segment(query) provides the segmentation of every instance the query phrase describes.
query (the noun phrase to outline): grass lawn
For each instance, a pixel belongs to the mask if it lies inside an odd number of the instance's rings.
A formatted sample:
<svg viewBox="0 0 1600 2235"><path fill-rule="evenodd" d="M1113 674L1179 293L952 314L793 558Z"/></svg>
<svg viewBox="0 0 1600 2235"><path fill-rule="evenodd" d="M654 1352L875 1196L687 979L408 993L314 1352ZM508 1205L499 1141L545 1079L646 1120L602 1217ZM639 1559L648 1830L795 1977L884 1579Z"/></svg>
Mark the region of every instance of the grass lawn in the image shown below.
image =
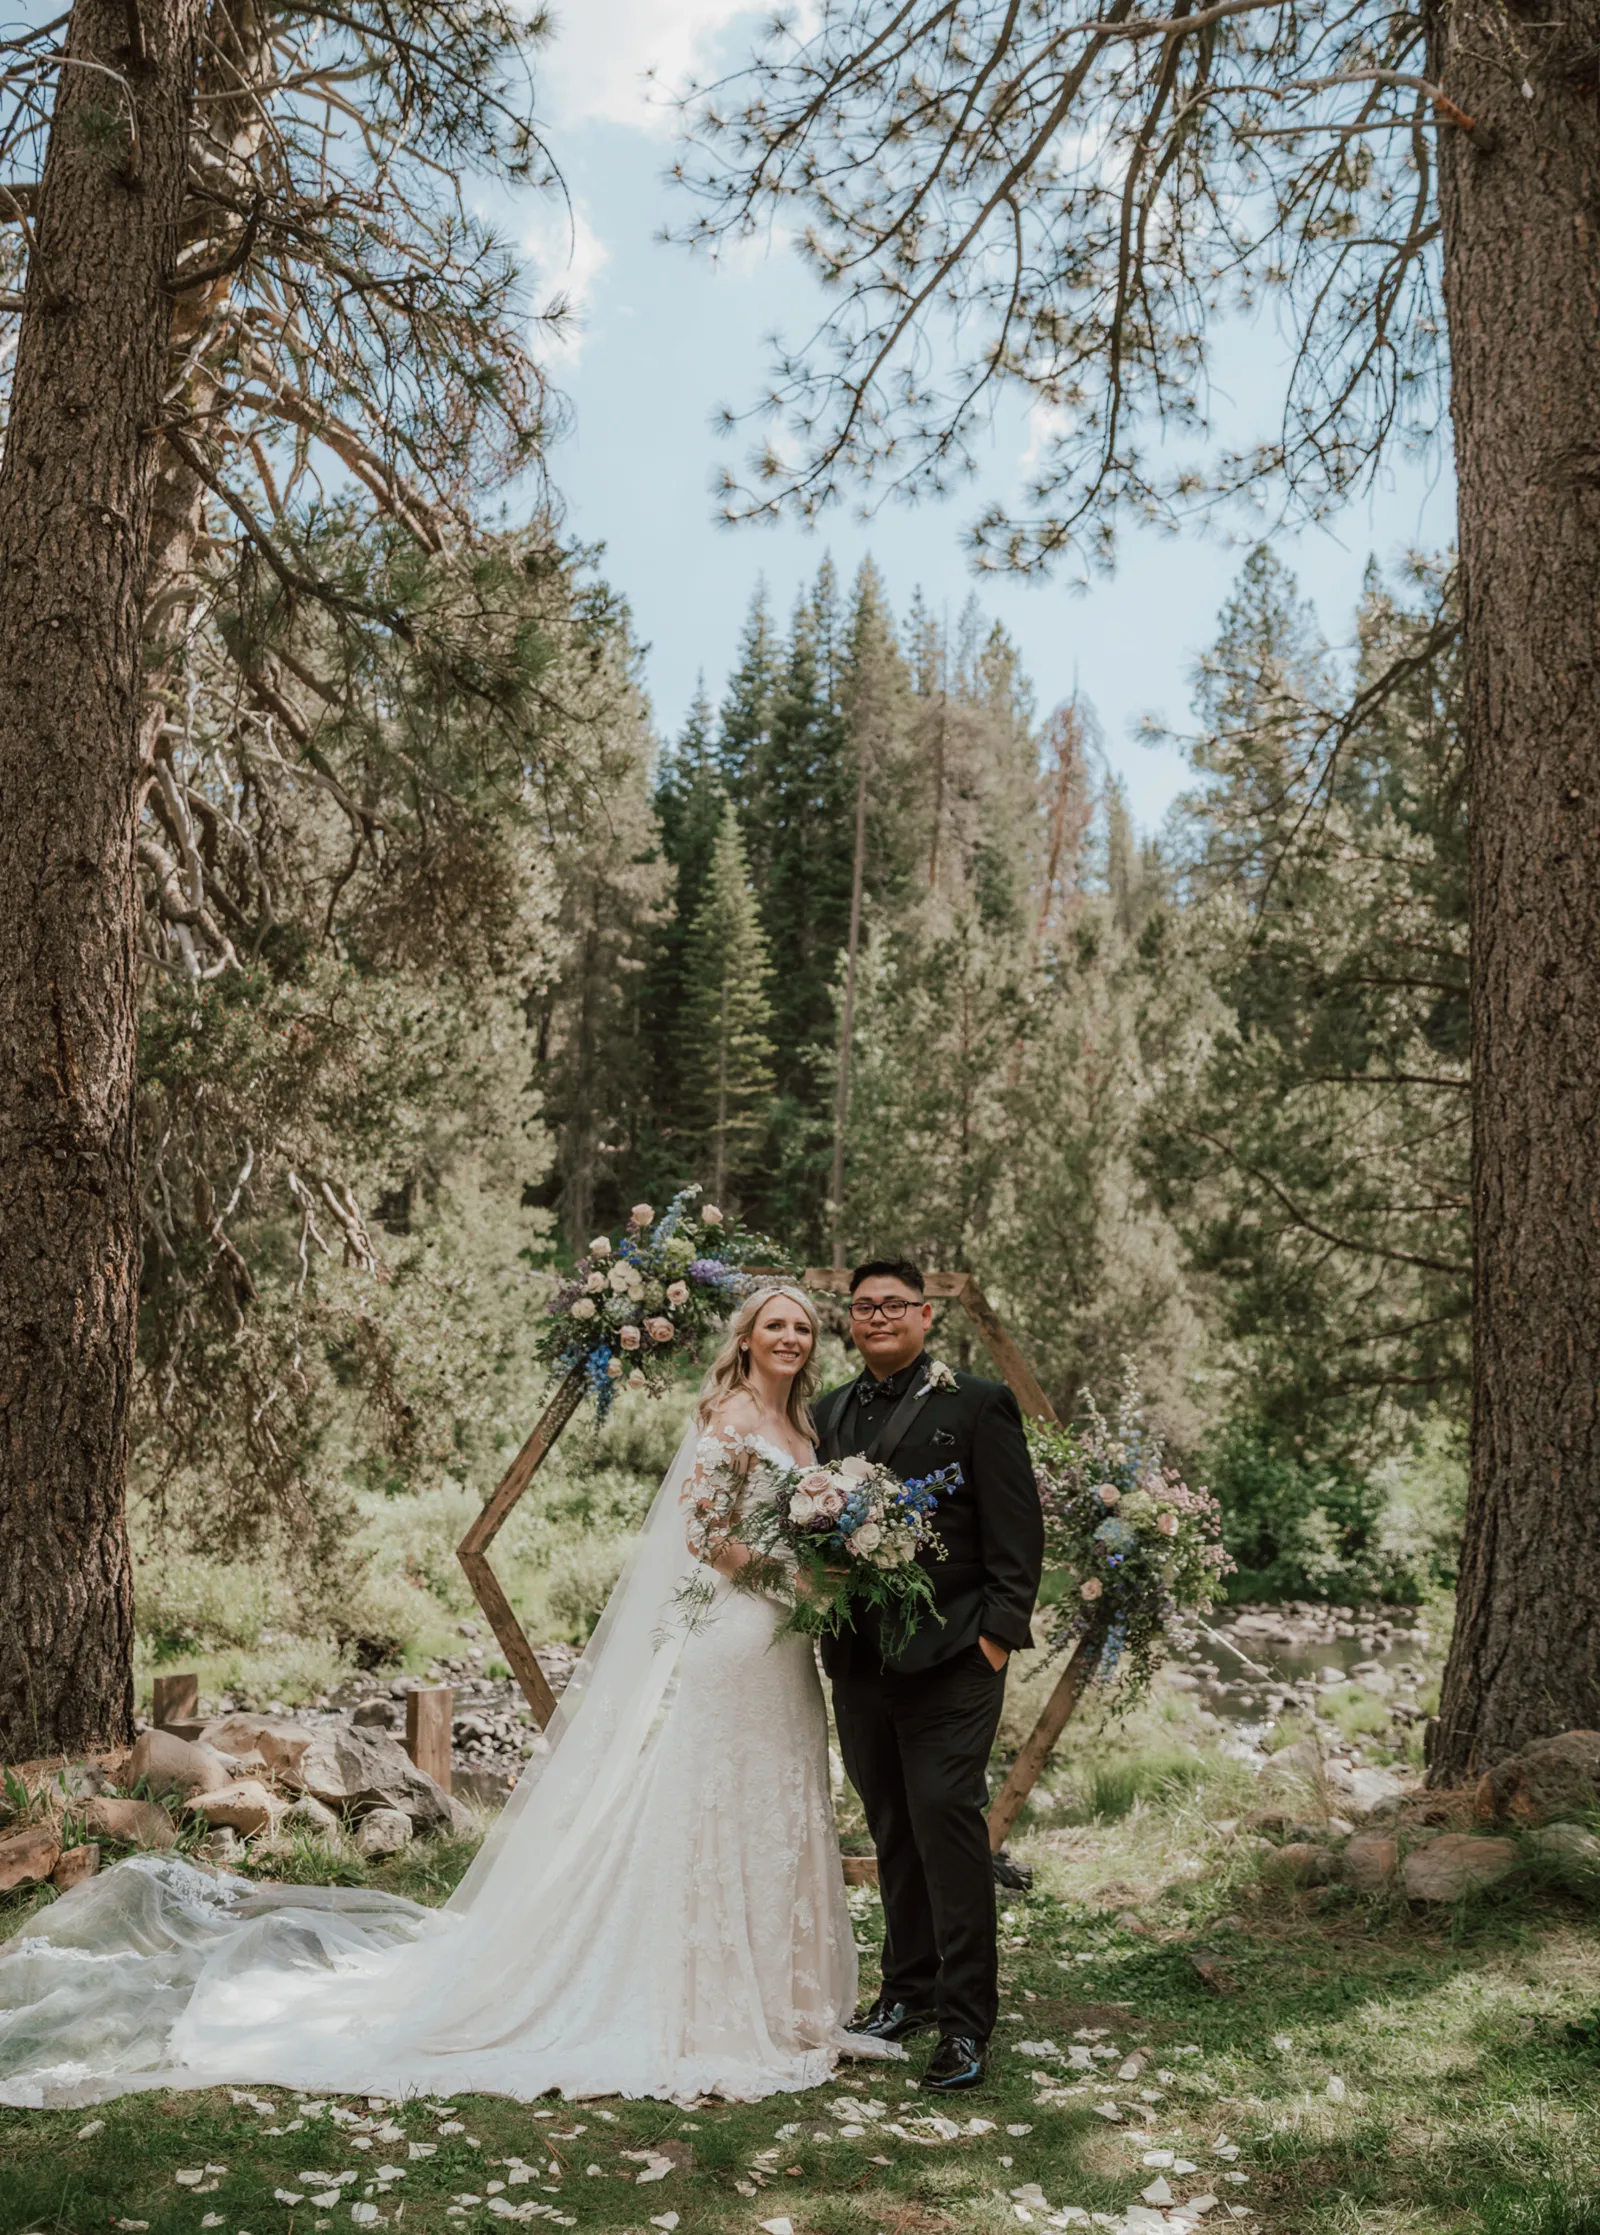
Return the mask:
<svg viewBox="0 0 1600 2235"><path fill-rule="evenodd" d="M634 2235L749 2235L782 2219L799 2235L1013 2235L1048 2224L1122 2226L1127 2209L1158 2180L1179 2200L1214 2195L1205 2223L1281 2235L1407 2230L1442 2235L1600 2235L1600 1928L1577 1902L1523 1892L1427 1914L1329 1892L1287 1892L1257 1880L1257 1849L1232 1826L1240 1774L1218 1760L1210 1773L1118 1799L1120 1813L1024 1838L1037 1889L1004 1899L1003 2009L991 2082L980 2093L940 2104L913 2086L928 2043L907 2064L850 2070L815 2094L749 2106L626 2103L521 2106L482 2097L397 2105L304 2100L273 2091L143 2096L73 2113L0 2112L0 2235L147 2228L155 2235L314 2235L365 2224L425 2235L517 2224L507 2210L538 2206L538 2224ZM372 1877L423 1899L441 1898L471 1850L459 1842L415 1849ZM874 1893L854 1896L869 1981L881 1923ZM0 1932L23 1925L28 1904L0 1908Z"/></svg>

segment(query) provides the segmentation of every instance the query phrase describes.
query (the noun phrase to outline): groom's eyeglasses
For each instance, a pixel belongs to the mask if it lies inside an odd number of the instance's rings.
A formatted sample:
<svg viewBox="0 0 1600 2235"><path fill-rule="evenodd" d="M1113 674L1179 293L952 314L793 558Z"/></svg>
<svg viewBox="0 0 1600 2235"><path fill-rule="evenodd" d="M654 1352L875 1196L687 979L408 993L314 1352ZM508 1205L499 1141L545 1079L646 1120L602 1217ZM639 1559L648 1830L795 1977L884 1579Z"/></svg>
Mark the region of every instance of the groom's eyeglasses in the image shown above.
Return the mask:
<svg viewBox="0 0 1600 2235"><path fill-rule="evenodd" d="M851 1319L865 1323L869 1322L880 1313L886 1321L897 1322L903 1318L908 1309L921 1307L914 1305L912 1300L903 1298L889 1298L876 1301L861 1299L852 1300L850 1307Z"/></svg>

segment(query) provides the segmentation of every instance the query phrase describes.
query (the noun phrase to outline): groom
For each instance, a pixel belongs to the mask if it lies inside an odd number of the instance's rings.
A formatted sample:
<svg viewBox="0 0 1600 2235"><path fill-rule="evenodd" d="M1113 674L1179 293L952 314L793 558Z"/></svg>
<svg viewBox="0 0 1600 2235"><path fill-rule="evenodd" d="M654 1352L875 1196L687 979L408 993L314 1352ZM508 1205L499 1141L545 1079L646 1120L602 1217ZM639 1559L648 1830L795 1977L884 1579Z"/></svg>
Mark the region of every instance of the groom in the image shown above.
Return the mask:
<svg viewBox="0 0 1600 2235"><path fill-rule="evenodd" d="M903 1649L887 1653L872 1611L823 1645L845 1768L864 1805L878 1860L886 1929L879 1999L853 2030L896 2043L936 2025L940 2038L921 2085L947 2094L980 2084L999 2004L995 1898L986 1820L988 1760L999 1721L1009 1653L1027 1648L1042 1559L1042 1524L1037 1489L1016 1400L1007 1387L939 1366L923 1349L933 1318L919 1267L907 1259L881 1259L856 1266L850 1280L852 1336L865 1370L817 1407L821 1454L828 1460L863 1454L909 1482L954 1468L934 1515L944 1558L925 1557L939 1619L928 1616Z"/></svg>

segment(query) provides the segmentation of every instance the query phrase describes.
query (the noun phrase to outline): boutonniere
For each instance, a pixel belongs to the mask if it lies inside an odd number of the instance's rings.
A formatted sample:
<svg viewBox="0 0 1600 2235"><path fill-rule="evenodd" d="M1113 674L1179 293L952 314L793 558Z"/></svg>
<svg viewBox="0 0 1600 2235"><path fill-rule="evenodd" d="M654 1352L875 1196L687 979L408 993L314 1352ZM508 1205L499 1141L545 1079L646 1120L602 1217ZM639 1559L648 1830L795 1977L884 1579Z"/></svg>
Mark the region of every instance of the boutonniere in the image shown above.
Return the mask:
<svg viewBox="0 0 1600 2235"><path fill-rule="evenodd" d="M950 1367L941 1361L933 1360L929 1362L925 1381L917 1393L919 1398L933 1391L954 1391L957 1386L956 1375Z"/></svg>

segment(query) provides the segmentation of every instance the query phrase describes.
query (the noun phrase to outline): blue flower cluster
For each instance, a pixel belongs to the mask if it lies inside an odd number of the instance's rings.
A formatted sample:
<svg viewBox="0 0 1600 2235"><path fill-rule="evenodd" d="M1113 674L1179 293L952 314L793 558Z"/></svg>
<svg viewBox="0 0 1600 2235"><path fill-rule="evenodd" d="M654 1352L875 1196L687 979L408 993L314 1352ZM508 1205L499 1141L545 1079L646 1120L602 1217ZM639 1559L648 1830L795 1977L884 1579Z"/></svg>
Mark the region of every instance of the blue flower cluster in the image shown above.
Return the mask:
<svg viewBox="0 0 1600 2235"><path fill-rule="evenodd" d="M731 1266L721 1259L709 1258L696 1258L686 1267L687 1277L700 1285L709 1287L732 1288L738 1285L739 1277Z"/></svg>
<svg viewBox="0 0 1600 2235"><path fill-rule="evenodd" d="M596 1407L597 1420L604 1421L614 1400L618 1383L608 1375L608 1366L614 1354L611 1344L603 1344L588 1354L585 1362L585 1370Z"/></svg>

